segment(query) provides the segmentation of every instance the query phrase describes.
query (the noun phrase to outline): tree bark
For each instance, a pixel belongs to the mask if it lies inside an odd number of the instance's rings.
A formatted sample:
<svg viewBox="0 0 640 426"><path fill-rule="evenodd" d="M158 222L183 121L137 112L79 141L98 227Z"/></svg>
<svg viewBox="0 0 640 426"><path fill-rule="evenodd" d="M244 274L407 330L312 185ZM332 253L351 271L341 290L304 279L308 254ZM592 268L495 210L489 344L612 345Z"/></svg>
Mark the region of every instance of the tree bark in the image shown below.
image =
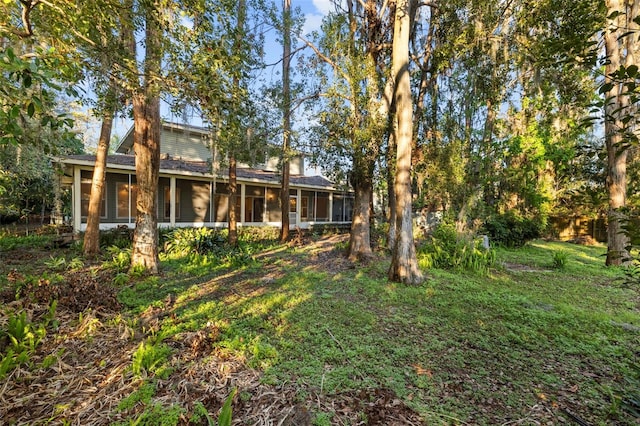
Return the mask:
<svg viewBox="0 0 640 426"><path fill-rule="evenodd" d="M230 246L237 247L238 242L236 208L237 192L237 173L236 169L237 167L235 155L230 155L229 164L229 200L228 233L228 241Z"/></svg>
<svg viewBox="0 0 640 426"><path fill-rule="evenodd" d="M413 125L412 120L412 107L409 67L409 38L411 26L409 0L397 0L394 28L392 63L392 75L395 79L395 97L397 124L396 128L396 137L397 149L395 186L397 209L397 236L396 243L392 252L392 260L389 272L389 279L395 281L407 284L419 284L424 280L418 265L415 246L413 238L411 182L411 156Z"/></svg>
<svg viewBox="0 0 640 426"><path fill-rule="evenodd" d="M370 226L371 212L370 208L373 191L372 179L355 178L353 183L355 194L354 206L350 237L348 248L348 258L353 261L358 260L365 260L373 256L370 239Z"/></svg>
<svg viewBox="0 0 640 426"><path fill-rule="evenodd" d="M132 268L141 266L148 272L156 275L159 271L157 216L157 197L160 156L160 105L158 81L161 63L161 49L160 45L161 31L153 10L152 6L147 6L145 13L146 28L145 35L146 47L144 63L144 75L143 86L134 93L132 98L134 122L134 145L136 176L137 180L136 225L134 233L131 266Z"/></svg>
<svg viewBox="0 0 640 426"><path fill-rule="evenodd" d="M605 93L605 141L607 152L607 173L606 182L609 206L608 213L606 266L621 265L628 256L627 250L628 238L622 231L626 216L623 210L626 204L626 165L628 153L628 149L622 146L624 125L622 121L622 115L628 114L628 97L623 94L623 89L619 81L615 80L612 76L620 67L623 62L622 57L623 53L620 45L622 41L620 37L624 28L621 22L622 15L612 19L604 33L605 49L608 61L605 67L605 83L612 83L611 89ZM606 0L608 15L614 12L624 12L624 4L619 0Z"/></svg>
<svg viewBox="0 0 640 426"><path fill-rule="evenodd" d="M290 31L291 32L291 0L284 0L283 5L283 107L283 134L282 157L282 180L280 196L281 210L281 219L280 242L286 242L289 238L289 229L290 225L289 216L289 190L290 168L289 158L291 127L291 104L290 81L291 41Z"/></svg>
<svg viewBox="0 0 640 426"><path fill-rule="evenodd" d="M395 158L396 154L395 131L394 129L391 135L390 134L387 155L387 166L386 175L388 199L388 205L389 211L387 219L388 219L389 227L387 238L387 248L392 251L396 243L397 235L397 220L395 186Z"/></svg>
<svg viewBox="0 0 640 426"><path fill-rule="evenodd" d="M93 173L87 218L87 225L84 237L83 246L83 253L86 258L93 258L98 254L100 249L100 236L99 229L102 200L104 193L107 157L109 148L113 121L113 110L109 110L104 114L97 148L95 165Z"/></svg>

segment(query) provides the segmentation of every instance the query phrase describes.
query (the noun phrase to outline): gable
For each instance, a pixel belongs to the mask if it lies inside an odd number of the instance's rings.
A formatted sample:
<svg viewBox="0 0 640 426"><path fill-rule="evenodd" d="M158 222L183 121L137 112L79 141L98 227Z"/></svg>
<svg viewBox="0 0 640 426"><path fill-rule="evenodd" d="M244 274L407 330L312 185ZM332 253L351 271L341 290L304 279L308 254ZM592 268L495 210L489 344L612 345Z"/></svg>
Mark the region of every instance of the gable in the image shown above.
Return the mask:
<svg viewBox="0 0 640 426"><path fill-rule="evenodd" d="M210 135L208 129L201 127L182 124L162 122L161 131L161 139L160 144L161 158L203 162L207 162L213 157L209 145ZM131 127L120 143L116 148L115 152L121 154L134 154L133 147L133 127ZM304 175L304 160L302 155L295 155L290 162L290 173L293 175ZM264 163L254 165L254 168L262 169L270 171L277 171L279 166L279 159L275 157L267 158ZM238 167L242 167L249 168L248 164L238 164Z"/></svg>

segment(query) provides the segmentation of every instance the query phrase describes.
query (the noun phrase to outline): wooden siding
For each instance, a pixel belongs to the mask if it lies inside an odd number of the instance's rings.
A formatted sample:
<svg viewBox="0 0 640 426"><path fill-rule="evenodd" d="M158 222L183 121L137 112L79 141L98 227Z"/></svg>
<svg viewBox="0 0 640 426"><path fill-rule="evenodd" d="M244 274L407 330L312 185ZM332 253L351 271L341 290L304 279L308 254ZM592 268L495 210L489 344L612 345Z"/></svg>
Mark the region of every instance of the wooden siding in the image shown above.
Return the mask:
<svg viewBox="0 0 640 426"><path fill-rule="evenodd" d="M211 158L210 148L208 146L208 138L204 135L183 132L178 130L174 131L163 128L161 134L161 154L168 155L174 158L178 158L195 161L206 161Z"/></svg>
<svg viewBox="0 0 640 426"><path fill-rule="evenodd" d="M290 173L293 175L304 175L304 160L302 156L298 155L290 159ZM264 170L275 171L279 170L279 163L280 159L276 157L270 157L266 162L264 166Z"/></svg>

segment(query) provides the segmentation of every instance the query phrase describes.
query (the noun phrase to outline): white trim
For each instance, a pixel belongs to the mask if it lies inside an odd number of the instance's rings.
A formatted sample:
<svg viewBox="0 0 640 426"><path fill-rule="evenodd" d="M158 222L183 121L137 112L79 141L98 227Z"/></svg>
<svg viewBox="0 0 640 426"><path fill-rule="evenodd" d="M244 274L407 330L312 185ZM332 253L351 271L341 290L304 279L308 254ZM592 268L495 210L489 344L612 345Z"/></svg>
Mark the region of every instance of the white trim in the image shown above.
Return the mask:
<svg viewBox="0 0 640 426"><path fill-rule="evenodd" d="M328 216L329 222L331 222L333 217L333 195L334 193L330 191L329 194L329 199L328 204L329 202L328 210L329 208Z"/></svg>
<svg viewBox="0 0 640 426"><path fill-rule="evenodd" d="M159 177L185 176L209 180L213 179L213 175L208 173L200 173L177 170L165 169L159 169ZM84 167L84 170L93 170L95 163L91 161L83 160L73 160L63 159L58 161L63 164L67 164L77 166ZM292 184L297 188L299 188L328 191L343 192L343 191L335 187L301 184ZM237 177L237 182L254 183L259 183L263 185L278 187L278 182L268 181L256 178L247 178ZM128 171L135 171L135 166L119 165L112 165L107 165L107 173L119 173L118 170L122 171L122 175ZM228 176L219 175L216 179L228 184Z"/></svg>
<svg viewBox="0 0 640 426"><path fill-rule="evenodd" d="M158 228L196 228L200 227L217 228L226 228L229 224L226 222L178 222L174 225L172 225L168 222L158 222ZM352 223L348 221L332 222L326 222L311 221L307 222L300 222L296 225L303 229L308 229L311 227L316 226L346 225ZM280 227L282 222L238 222L237 224L238 228L247 227ZM100 230L104 231L124 226L126 226L130 229L135 228L135 223L111 222L106 222L99 225ZM86 231L86 223L84 223L75 230L78 232L82 232ZM292 229L296 229L294 225Z"/></svg>
<svg viewBox="0 0 640 426"><path fill-rule="evenodd" d="M104 202L104 214L99 216L102 220L108 218L107 192L107 182L105 178L102 196L101 203ZM82 184L90 184L89 198L91 193L92 187L92 179L87 178L83 180L82 176L80 180L81 188L80 186L81 192L80 198L81 206L81 212L82 210ZM81 219L89 217L85 214Z"/></svg>
<svg viewBox="0 0 640 426"><path fill-rule="evenodd" d="M170 224L173 228L176 223L176 197L177 193L176 188L176 179L173 175L170 179L170 219Z"/></svg>
<svg viewBox="0 0 640 426"><path fill-rule="evenodd" d="M246 191L246 185L241 183L240 184L240 198L241 196L240 202L241 200L240 207L240 221L238 221L243 223L246 222L245 213L245 209L246 201L245 203Z"/></svg>
<svg viewBox="0 0 640 426"><path fill-rule="evenodd" d="M79 166L75 166L73 172L74 180L72 192L72 200L73 222L73 226L75 230L80 229L82 224L81 205L81 170Z"/></svg>
<svg viewBox="0 0 640 426"><path fill-rule="evenodd" d="M302 229L301 214L302 207L301 205L302 193L302 189L298 188L297 191L297 196L296 194L297 199L296 206L297 204L296 219L296 226L300 226Z"/></svg>

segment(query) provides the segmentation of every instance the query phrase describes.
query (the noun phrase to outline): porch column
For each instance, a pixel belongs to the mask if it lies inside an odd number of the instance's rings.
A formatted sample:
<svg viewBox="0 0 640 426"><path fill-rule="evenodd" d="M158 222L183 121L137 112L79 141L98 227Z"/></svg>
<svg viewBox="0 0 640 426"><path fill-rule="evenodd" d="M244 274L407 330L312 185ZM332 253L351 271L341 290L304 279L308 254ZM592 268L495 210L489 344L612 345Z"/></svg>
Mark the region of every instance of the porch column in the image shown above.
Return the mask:
<svg viewBox="0 0 640 426"><path fill-rule="evenodd" d="M172 176L170 179L170 226L175 228L176 222L176 178Z"/></svg>
<svg viewBox="0 0 640 426"><path fill-rule="evenodd" d="M264 199L263 206L263 212L261 220L262 223L267 222L268 218L268 199L267 201L268 193L268 188L266 187L264 188L263 199Z"/></svg>
<svg viewBox="0 0 640 426"><path fill-rule="evenodd" d="M81 230L81 218L82 214L81 209L81 170L79 166L74 166L73 175L74 180L73 183L72 196L73 228L75 233L80 232Z"/></svg>
<svg viewBox="0 0 640 426"><path fill-rule="evenodd" d="M297 201L296 203L298 207L296 210L296 222L297 226L300 226L301 222L301 212L302 208L301 204L302 194L301 196L302 191L301 189L297 189Z"/></svg>
<svg viewBox="0 0 640 426"><path fill-rule="evenodd" d="M240 210L241 208L240 215L240 222L243 223L245 222L245 205L246 185L244 184L240 184L240 191L241 203Z"/></svg>
<svg viewBox="0 0 640 426"><path fill-rule="evenodd" d="M329 193L329 222L333 222L333 216L332 212L333 202L333 193L331 190Z"/></svg>

